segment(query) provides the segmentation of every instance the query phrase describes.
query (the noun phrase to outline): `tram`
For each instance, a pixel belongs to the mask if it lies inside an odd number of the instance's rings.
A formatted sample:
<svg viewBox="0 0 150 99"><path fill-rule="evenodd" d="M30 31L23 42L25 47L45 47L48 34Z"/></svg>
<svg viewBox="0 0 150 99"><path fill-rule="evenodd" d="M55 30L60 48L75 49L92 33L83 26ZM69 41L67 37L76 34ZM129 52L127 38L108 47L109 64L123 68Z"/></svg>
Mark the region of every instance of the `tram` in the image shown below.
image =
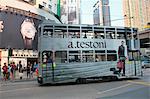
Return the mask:
<svg viewBox="0 0 150 99"><path fill-rule="evenodd" d="M111 78L117 79L122 76L113 72L118 69L117 68L118 56L118 48L121 44L122 41L126 42L125 43L125 53L127 60L126 58L125 65L125 76L123 76L127 78L132 77L137 77L141 76L141 66L139 48L139 41L137 32L137 28L117 27L104 26L90 25L77 25L63 24L59 24L51 22L43 22L39 27L38 49L39 57L39 64L38 71L39 69L38 82L40 84L53 83L76 82L81 83L85 83L89 80L93 79L102 79Z"/></svg>

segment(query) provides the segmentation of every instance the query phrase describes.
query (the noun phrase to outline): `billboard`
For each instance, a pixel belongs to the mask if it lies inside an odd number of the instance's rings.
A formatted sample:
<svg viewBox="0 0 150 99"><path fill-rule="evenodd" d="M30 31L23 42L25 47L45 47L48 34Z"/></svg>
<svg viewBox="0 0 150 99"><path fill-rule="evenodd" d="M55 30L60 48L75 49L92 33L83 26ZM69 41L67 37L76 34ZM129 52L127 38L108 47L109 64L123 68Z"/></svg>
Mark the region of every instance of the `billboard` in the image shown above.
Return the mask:
<svg viewBox="0 0 150 99"><path fill-rule="evenodd" d="M2 32L0 32L0 48L6 48L23 49L29 49L36 50L38 45L37 46L38 42L38 32L37 34L38 25L43 21L30 17L29 17L19 14L8 12L0 12L0 21L3 21L3 25L4 27Z"/></svg>

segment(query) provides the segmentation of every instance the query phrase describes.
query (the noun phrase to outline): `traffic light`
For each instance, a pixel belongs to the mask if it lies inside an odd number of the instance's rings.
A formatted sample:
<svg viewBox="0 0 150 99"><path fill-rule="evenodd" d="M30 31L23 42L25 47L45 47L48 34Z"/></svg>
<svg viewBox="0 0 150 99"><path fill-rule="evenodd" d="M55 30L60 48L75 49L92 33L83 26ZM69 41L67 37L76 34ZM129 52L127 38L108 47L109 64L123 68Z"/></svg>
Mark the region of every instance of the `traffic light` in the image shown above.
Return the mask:
<svg viewBox="0 0 150 99"><path fill-rule="evenodd" d="M12 56L13 54L13 50L14 49L10 48L8 50L8 56Z"/></svg>
<svg viewBox="0 0 150 99"><path fill-rule="evenodd" d="M3 32L4 24L3 26L3 21L0 21L0 32Z"/></svg>

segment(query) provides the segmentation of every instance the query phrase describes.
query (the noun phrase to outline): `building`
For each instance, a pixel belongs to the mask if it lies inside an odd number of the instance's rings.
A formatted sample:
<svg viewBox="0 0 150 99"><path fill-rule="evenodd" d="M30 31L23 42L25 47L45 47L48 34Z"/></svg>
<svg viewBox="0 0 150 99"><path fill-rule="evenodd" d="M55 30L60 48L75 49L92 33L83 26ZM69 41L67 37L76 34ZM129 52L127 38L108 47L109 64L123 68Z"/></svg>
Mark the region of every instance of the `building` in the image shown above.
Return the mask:
<svg viewBox="0 0 150 99"><path fill-rule="evenodd" d="M94 24L107 26L111 26L111 24L110 11L109 0L99 0L94 4L93 9L94 7L93 16Z"/></svg>
<svg viewBox="0 0 150 99"><path fill-rule="evenodd" d="M123 0L123 6L124 20L125 26L130 27L136 27L140 30L144 30L144 28L147 24L148 23L150 22L150 5L149 7L150 3L150 0Z"/></svg>
<svg viewBox="0 0 150 99"><path fill-rule="evenodd" d="M23 65L26 66L28 61L32 63L36 61L37 61L38 55L37 51L38 41L38 27L40 23L42 23L43 20L49 20L53 21L57 23L60 23L59 18L58 20L56 16L57 11L57 7L54 5L57 5L57 0L0 0L0 45L0 65L3 65L4 62L9 63L13 61L17 64L21 59ZM13 49L13 55L8 58L8 51L10 48Z"/></svg>
<svg viewBox="0 0 150 99"><path fill-rule="evenodd" d="M62 23L69 24L80 24L80 5L81 1L79 0L61 0L61 19Z"/></svg>
<svg viewBox="0 0 150 99"><path fill-rule="evenodd" d="M139 32L140 44L141 53L142 55L146 55L150 56L150 29L148 30L149 29L145 30Z"/></svg>
<svg viewBox="0 0 150 99"><path fill-rule="evenodd" d="M48 11L50 11L56 14L57 14L57 0L36 0L36 7L42 8Z"/></svg>

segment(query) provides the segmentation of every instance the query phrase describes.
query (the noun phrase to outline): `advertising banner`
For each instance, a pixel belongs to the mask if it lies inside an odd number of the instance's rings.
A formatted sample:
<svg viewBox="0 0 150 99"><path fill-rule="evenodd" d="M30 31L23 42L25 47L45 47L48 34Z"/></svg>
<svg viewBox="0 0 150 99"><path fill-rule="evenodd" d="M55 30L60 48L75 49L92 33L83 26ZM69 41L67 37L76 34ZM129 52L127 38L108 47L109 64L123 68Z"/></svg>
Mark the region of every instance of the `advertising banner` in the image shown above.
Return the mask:
<svg viewBox="0 0 150 99"><path fill-rule="evenodd" d="M0 12L0 21L3 21L3 29L1 33L0 31L0 48L6 48L23 49L31 49L35 50L37 49L38 35L37 31L38 27L38 25L42 22L39 20L34 18L28 17L23 15L10 12L7 12L4 11Z"/></svg>

